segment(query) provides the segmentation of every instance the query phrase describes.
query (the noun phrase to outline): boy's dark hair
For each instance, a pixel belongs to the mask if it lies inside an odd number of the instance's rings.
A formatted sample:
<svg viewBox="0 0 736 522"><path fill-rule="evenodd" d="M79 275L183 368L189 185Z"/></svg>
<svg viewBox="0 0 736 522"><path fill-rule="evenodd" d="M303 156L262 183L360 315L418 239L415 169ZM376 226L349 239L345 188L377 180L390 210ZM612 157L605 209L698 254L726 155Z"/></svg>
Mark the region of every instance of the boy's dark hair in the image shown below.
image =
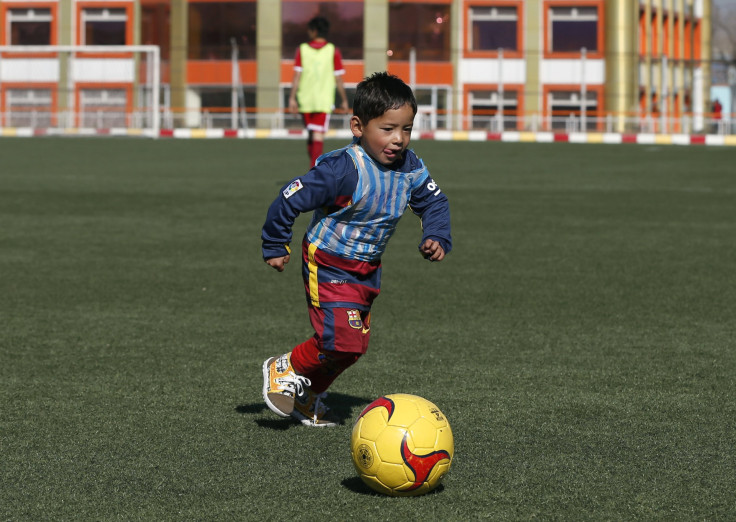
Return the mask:
<svg viewBox="0 0 736 522"><path fill-rule="evenodd" d="M326 18L319 16L313 18L309 21L307 27L307 28L316 32L318 37L326 38L328 34L330 25L329 21Z"/></svg>
<svg viewBox="0 0 736 522"><path fill-rule="evenodd" d="M353 113L360 119L363 124L367 124L370 120L380 117L388 110L400 108L407 103L416 115L417 109L417 103L411 88L399 78L386 72L378 72L366 78L358 84L353 105Z"/></svg>

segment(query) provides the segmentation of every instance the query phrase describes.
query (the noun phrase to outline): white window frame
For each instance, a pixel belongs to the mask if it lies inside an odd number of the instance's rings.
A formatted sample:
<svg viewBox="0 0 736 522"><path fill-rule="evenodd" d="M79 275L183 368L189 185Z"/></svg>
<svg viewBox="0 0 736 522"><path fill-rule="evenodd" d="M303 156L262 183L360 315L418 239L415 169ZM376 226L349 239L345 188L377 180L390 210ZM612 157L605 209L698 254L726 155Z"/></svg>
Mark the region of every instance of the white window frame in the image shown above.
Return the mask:
<svg viewBox="0 0 736 522"><path fill-rule="evenodd" d="M93 7L86 7L82 9L81 16L81 44L86 46L86 24L92 22L124 22L127 29L128 18L127 9L123 7L107 8Z"/></svg>
<svg viewBox="0 0 736 522"><path fill-rule="evenodd" d="M90 106L100 108L112 108L120 106L124 108L127 106L128 97L126 89L122 88L89 88L85 87L80 89L79 97L80 103L80 109L84 109ZM99 97L87 98L89 93L99 93ZM122 98L116 95L122 93Z"/></svg>
<svg viewBox="0 0 736 522"><path fill-rule="evenodd" d="M123 88L89 88L85 87L80 89L79 94L79 112L81 124L84 127L102 128L119 127L127 127L127 115L126 111L128 99L128 92ZM88 95L93 94L91 98ZM94 122L92 125L88 122Z"/></svg>
<svg viewBox="0 0 736 522"><path fill-rule="evenodd" d="M584 123L586 127L595 126L595 120L590 118L582 119L581 108L581 92L570 90L553 90L548 92L548 99L547 97L549 115L551 124L550 127L559 129L568 126L570 115L554 115L555 110L569 110L578 125ZM585 92L585 98L584 103L586 112L598 109L598 93L592 89Z"/></svg>
<svg viewBox="0 0 736 522"><path fill-rule="evenodd" d="M554 23L560 21L589 22L596 22L597 31L601 30L598 26L599 18L598 8L595 6L550 6L549 10L548 27L547 36L548 34L548 47L551 52L560 52L554 49L553 42L554 33L553 30ZM597 51L597 49L589 49L589 51ZM597 37L601 36L597 34Z"/></svg>
<svg viewBox="0 0 736 522"><path fill-rule="evenodd" d="M517 6L491 6L469 5L468 12L467 48L471 51L495 51L490 49L475 49L473 46L473 25L476 22L489 21L495 22L504 21L514 21L517 25L517 38L518 36L518 19L519 15Z"/></svg>
<svg viewBox="0 0 736 522"><path fill-rule="evenodd" d="M11 45L18 45L18 42L12 42L12 24L18 22L48 22L49 26L49 30L51 30L51 25L53 21L53 17L50 8L17 8L13 7L8 9L6 20L6 33L8 36L8 43Z"/></svg>
<svg viewBox="0 0 736 522"><path fill-rule="evenodd" d="M508 111L518 112L519 100L519 94L516 89L512 89L503 91L484 89L469 91L468 104L470 123L471 127L475 128L474 125L477 119L482 123L487 119L489 128L498 132L502 132L507 126L511 127L515 127L517 118L505 117L504 113ZM485 116L474 116L473 109L484 107L496 110L496 114Z"/></svg>
<svg viewBox="0 0 736 522"><path fill-rule="evenodd" d="M573 106L579 109L580 107L580 91L570 90L550 90L549 93L550 97L549 100L550 104L554 101L562 105L568 105ZM597 105L597 92L593 90L589 90L585 92L586 96L586 106L591 105L591 101L593 101L592 105ZM564 97L555 97L555 95L568 95Z"/></svg>
<svg viewBox="0 0 736 522"><path fill-rule="evenodd" d="M6 92L6 106L9 108L21 106L22 107L28 107L35 106L51 108L53 101L52 92L50 88L8 88Z"/></svg>
<svg viewBox="0 0 736 522"><path fill-rule="evenodd" d="M8 88L5 94L7 124L11 126L18 126L17 122L21 122L23 127L49 127L53 116L53 96L52 89L48 88L14 88ZM34 108L44 109L38 117L34 112ZM16 113L15 110L20 108L25 109Z"/></svg>

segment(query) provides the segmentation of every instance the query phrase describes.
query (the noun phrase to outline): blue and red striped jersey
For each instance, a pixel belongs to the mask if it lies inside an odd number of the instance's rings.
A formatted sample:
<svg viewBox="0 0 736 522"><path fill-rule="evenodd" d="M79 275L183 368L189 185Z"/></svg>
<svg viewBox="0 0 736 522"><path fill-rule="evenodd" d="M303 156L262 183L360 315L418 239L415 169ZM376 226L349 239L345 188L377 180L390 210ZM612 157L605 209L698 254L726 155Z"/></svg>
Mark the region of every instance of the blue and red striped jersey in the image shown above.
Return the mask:
<svg viewBox="0 0 736 522"><path fill-rule="evenodd" d="M448 199L431 177L423 162L410 150L406 151L403 158L389 169L374 162L355 141L350 146L323 155L316 166L303 176L293 179L282 188L281 193L271 205L262 231L263 255L265 259L283 256L288 253L287 246L292 241L292 226L298 214L315 211L306 236L310 241L329 254L358 261L370 262L379 261L399 219L407 207L421 218L423 233L420 245L427 239L437 240L448 253L452 247Z"/></svg>

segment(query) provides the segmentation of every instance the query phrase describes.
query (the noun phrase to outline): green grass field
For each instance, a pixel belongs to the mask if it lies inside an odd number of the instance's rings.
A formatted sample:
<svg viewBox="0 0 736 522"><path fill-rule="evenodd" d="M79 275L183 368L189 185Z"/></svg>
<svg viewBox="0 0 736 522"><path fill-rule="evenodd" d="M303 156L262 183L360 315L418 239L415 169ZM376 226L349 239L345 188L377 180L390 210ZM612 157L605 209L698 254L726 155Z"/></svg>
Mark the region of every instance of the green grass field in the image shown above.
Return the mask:
<svg viewBox="0 0 736 522"><path fill-rule="evenodd" d="M735 520L736 511L736 152L730 148L622 145L520 144L416 141L413 145L451 201L455 249L443 263L427 263L418 255L419 220L407 214L384 256L383 291L373 308L372 341L368 354L333 384L329 402L346 424L331 430L310 429L271 414L261 402L261 363L266 357L282 353L311 335L297 260L280 275L261 262L260 231L267 207L285 181L302 173L307 160L303 141L1 138L0 147L0 519L5 520L565 520ZM451 421L457 453L442 488L422 498L391 498L374 495L358 480L349 455L350 426L363 407L380 395L399 392L419 394L436 403ZM300 217L294 237L301 238L307 217Z"/></svg>

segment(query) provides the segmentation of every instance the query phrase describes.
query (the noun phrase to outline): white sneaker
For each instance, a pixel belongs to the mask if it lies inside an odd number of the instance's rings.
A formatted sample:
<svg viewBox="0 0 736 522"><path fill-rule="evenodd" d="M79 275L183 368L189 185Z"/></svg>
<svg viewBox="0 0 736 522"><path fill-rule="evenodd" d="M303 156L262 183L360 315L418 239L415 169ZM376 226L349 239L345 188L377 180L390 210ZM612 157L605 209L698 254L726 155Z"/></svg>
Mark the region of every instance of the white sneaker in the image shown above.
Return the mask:
<svg viewBox="0 0 736 522"><path fill-rule="evenodd" d="M290 414L304 425L312 427L332 427L336 426L341 422L331 412L329 408L322 400L327 396L326 392L317 394L307 387L303 387L301 392L297 394L293 403L293 410Z"/></svg>
<svg viewBox="0 0 736 522"><path fill-rule="evenodd" d="M312 383L309 379L296 373L291 364L290 359L291 351L281 356L268 358L263 364L263 398L267 405L273 412L282 417L288 417L292 414L296 395L303 392Z"/></svg>

